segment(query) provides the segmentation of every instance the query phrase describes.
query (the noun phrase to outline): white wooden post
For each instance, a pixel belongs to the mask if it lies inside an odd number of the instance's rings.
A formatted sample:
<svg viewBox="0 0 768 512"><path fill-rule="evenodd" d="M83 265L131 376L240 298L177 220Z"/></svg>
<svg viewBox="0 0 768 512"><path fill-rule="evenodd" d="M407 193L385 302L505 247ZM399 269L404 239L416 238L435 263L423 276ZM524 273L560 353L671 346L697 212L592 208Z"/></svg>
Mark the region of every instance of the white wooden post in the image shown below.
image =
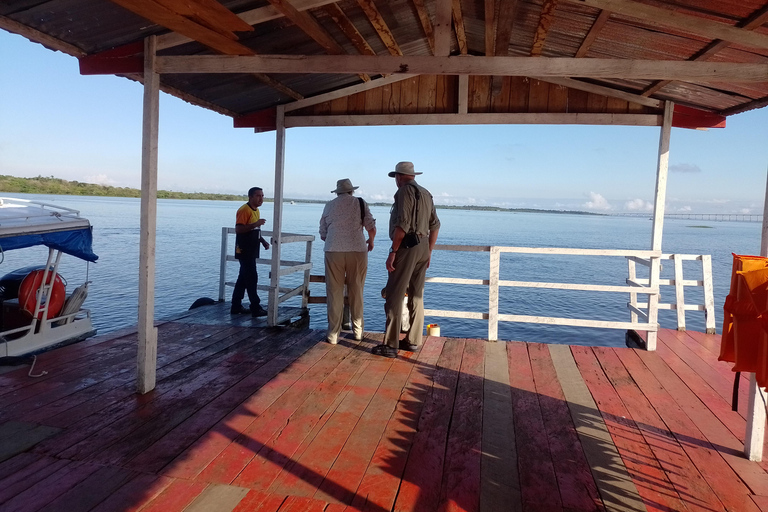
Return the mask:
<svg viewBox="0 0 768 512"><path fill-rule="evenodd" d="M311 271L311 268L304 271L303 289L302 296L302 308L308 308L309 292L309 287ZM312 255L312 247L313 243L312 240L308 240L306 243L305 263L310 263Z"/></svg>
<svg viewBox="0 0 768 512"><path fill-rule="evenodd" d="M493 341L498 340L499 304L499 285L500 263L500 252L499 247L493 246L490 249L489 295L488 335L488 340Z"/></svg>
<svg viewBox="0 0 768 512"><path fill-rule="evenodd" d="M228 246L228 228L223 226L222 230L220 262L220 271L219 294L218 300L221 302L225 300L226 276Z"/></svg>
<svg viewBox="0 0 768 512"><path fill-rule="evenodd" d="M666 101L665 105L659 145L657 169L657 176L655 192L651 250L656 251L661 251L665 207L671 128L674 105L672 101ZM648 300L648 324L658 324L658 312L659 294L650 294ZM652 256L651 261L649 285L654 289L659 289L660 269L660 258ZM649 331L647 334L646 349L653 352L656 348L657 331Z"/></svg>
<svg viewBox="0 0 768 512"><path fill-rule="evenodd" d="M285 111L284 106L278 106L276 114L276 145L275 178L273 213L273 226L271 272L267 324L273 326L277 325L278 319L279 295L282 225L283 190L284 178L285 148Z"/></svg>
<svg viewBox="0 0 768 512"><path fill-rule="evenodd" d="M635 282L637 278L636 269L636 265L635 261L631 258L627 258L628 266L628 281ZM630 292L630 300L629 304L634 308L638 307L637 306L637 293ZM638 319L638 316L634 309L630 309L630 320L632 323L636 323Z"/></svg>
<svg viewBox="0 0 768 512"><path fill-rule="evenodd" d="M468 114L468 83L469 75L459 75L458 80L458 114Z"/></svg>
<svg viewBox="0 0 768 512"><path fill-rule="evenodd" d="M683 276L683 261L680 256L680 254L673 254L675 282L675 290L676 304L675 304L677 316L677 331L686 331L685 316L684 289Z"/></svg>
<svg viewBox="0 0 768 512"><path fill-rule="evenodd" d="M705 322L706 334L716 334L715 310L714 303L711 255L701 255L702 265L702 269L704 289Z"/></svg>
<svg viewBox="0 0 768 512"><path fill-rule="evenodd" d="M766 395L764 390L757 385L756 377L754 373L750 373L750 382L747 421L744 452L748 459L752 461L761 461L762 459L765 430L766 420L766 413L765 409ZM768 256L768 178L767 178L763 217L760 255L764 257Z"/></svg>
<svg viewBox="0 0 768 512"><path fill-rule="evenodd" d="M139 292L138 317L138 334L137 393L144 394L154 389L156 381L157 330L154 326L155 250L156 236L157 190L158 135L159 117L159 75L155 72L156 36L148 36L144 43L144 87L143 110L141 194L140 221Z"/></svg>

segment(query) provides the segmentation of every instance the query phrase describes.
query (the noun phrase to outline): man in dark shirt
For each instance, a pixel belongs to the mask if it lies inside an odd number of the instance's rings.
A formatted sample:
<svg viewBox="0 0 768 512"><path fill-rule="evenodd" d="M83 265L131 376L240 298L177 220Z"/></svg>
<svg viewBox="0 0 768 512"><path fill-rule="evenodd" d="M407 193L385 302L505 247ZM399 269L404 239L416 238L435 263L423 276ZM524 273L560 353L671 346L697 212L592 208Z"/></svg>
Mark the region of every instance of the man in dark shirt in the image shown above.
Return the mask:
<svg viewBox="0 0 768 512"><path fill-rule="evenodd" d="M264 250L269 249L269 243L261 237L261 227L267 222L260 217L259 207L263 204L264 197L263 190L258 187L252 187L248 192L248 202L239 208L236 215L236 237L235 258L240 262L240 269L232 296L231 314L249 313L255 317L267 316L267 311L261 307L257 289L258 281L258 276L256 268L256 260L259 256L260 248L263 244ZM246 290L251 303L250 310L241 306Z"/></svg>

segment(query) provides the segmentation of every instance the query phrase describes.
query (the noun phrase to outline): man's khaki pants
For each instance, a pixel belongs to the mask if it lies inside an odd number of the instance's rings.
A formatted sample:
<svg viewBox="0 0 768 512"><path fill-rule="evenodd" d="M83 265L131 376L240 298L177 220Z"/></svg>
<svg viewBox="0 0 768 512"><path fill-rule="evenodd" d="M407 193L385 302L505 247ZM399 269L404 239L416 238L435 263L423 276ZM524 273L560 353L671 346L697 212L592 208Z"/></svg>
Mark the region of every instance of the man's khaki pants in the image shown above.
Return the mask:
<svg viewBox="0 0 768 512"><path fill-rule="evenodd" d="M402 248L397 251L394 262L395 270L389 274L386 290L386 300L385 304L386 320L384 343L394 348L399 348L399 336L401 329L401 320L404 295L408 293L408 306L410 322L410 328L406 336L407 341L418 346L422 345L424 317L423 296L426 273L430 255L428 237L421 237L419 245L406 249Z"/></svg>
<svg viewBox="0 0 768 512"><path fill-rule="evenodd" d="M328 342L336 343L342 325L344 305L344 287L346 283L353 334L356 339L361 339L364 328L364 308L363 293L367 270L368 252L325 252L325 269L328 325L327 336Z"/></svg>

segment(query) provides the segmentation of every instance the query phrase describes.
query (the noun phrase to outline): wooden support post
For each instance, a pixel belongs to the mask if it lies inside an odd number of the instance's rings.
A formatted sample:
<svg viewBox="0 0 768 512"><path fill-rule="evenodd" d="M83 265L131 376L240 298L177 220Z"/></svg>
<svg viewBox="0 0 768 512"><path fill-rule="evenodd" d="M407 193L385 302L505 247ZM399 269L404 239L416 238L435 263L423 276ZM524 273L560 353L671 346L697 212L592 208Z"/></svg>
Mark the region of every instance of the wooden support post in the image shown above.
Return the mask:
<svg viewBox="0 0 768 512"><path fill-rule="evenodd" d="M302 301L302 308L307 308L309 299L309 285L310 281L311 269L306 269L304 273ZM312 254L312 247L313 243L312 240L308 240L306 243L305 263L310 263Z"/></svg>
<svg viewBox="0 0 768 512"><path fill-rule="evenodd" d="M271 272L268 309L268 326L277 326L278 318L279 298L280 268L282 233L282 218L283 196L285 149L285 106L278 106L276 113L276 145L275 178L274 197L272 249Z"/></svg>
<svg viewBox="0 0 768 512"><path fill-rule="evenodd" d="M469 75L459 75L458 78L458 114L468 114L468 85Z"/></svg>
<svg viewBox="0 0 768 512"><path fill-rule="evenodd" d="M674 102L666 101L662 125L660 133L654 206L651 251L661 251L666 194L671 129L674 106ZM648 324L658 325L658 312L659 294L651 294L648 298ZM649 285L654 289L659 289L660 269L660 258L652 256L651 261ZM653 352L656 348L657 331L647 331L646 349Z"/></svg>
<svg viewBox="0 0 768 512"><path fill-rule="evenodd" d="M144 43L144 88L143 111L141 195L140 216L139 294L138 315L138 336L137 393L144 394L154 389L156 381L157 337L157 330L154 326L155 256L157 204L157 175L159 111L159 75L155 70L156 49L157 45L155 36L148 36Z"/></svg>
<svg viewBox="0 0 768 512"><path fill-rule="evenodd" d="M673 255L675 282L675 304L677 316L677 331L686 331L685 316L684 289L683 278L683 261L678 253Z"/></svg>
<svg viewBox="0 0 768 512"><path fill-rule="evenodd" d="M716 334L715 307L713 289L712 264L711 255L701 255L702 265L702 269L704 289L705 323L706 334Z"/></svg>
<svg viewBox="0 0 768 512"><path fill-rule="evenodd" d="M636 265L635 261L631 258L627 258L628 266L628 272L629 282L635 282L637 278L636 269ZM630 292L630 300L629 305L635 308L637 307L637 293ZM638 319L638 315L634 310L630 308L630 320L632 323L636 323Z"/></svg>
<svg viewBox="0 0 768 512"><path fill-rule="evenodd" d="M228 227L222 227L220 263L220 269L219 292L218 301L225 301L226 275L228 246Z"/></svg>
<svg viewBox="0 0 768 512"><path fill-rule="evenodd" d="M492 246L490 250L489 294L488 338L489 342L498 340L499 304L499 284L500 262L500 252L499 247Z"/></svg>
<svg viewBox="0 0 768 512"><path fill-rule="evenodd" d="M747 458L752 461L761 461L762 459L766 420L766 413L765 409L766 395L764 391L757 385L756 377L753 372L750 376L750 383L747 422L744 451ZM768 178L767 178L763 217L760 255L764 257L768 257Z"/></svg>

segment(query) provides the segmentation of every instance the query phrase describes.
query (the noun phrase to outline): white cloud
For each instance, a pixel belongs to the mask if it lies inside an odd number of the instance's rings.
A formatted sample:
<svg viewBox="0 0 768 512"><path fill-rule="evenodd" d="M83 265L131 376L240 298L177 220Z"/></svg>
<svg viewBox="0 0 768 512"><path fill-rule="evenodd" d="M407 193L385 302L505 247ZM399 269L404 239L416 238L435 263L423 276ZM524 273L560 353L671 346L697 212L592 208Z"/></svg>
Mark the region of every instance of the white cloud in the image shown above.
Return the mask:
<svg viewBox="0 0 768 512"><path fill-rule="evenodd" d="M675 164L669 166L669 172L690 173L697 173L702 172L700 167L696 165L692 164Z"/></svg>
<svg viewBox="0 0 768 512"><path fill-rule="evenodd" d="M624 208L626 210L632 211L647 212L653 211L653 203L652 203L639 198L631 200L625 203Z"/></svg>
<svg viewBox="0 0 768 512"><path fill-rule="evenodd" d="M89 183L103 185L109 185L113 186L119 183L115 180L111 179L105 174L100 174L96 175L84 176L83 179L85 183Z"/></svg>
<svg viewBox="0 0 768 512"><path fill-rule="evenodd" d="M594 192L590 192L589 195L590 200L583 204L583 207L593 210L611 210L612 208L611 204L601 195Z"/></svg>
<svg viewBox="0 0 768 512"><path fill-rule="evenodd" d="M687 205L686 206L680 207L677 208L676 211L682 213L692 212L692 207Z"/></svg>
<svg viewBox="0 0 768 512"><path fill-rule="evenodd" d="M744 214L751 214L752 212L753 211L749 208L744 208L740 209L739 213Z"/></svg>

